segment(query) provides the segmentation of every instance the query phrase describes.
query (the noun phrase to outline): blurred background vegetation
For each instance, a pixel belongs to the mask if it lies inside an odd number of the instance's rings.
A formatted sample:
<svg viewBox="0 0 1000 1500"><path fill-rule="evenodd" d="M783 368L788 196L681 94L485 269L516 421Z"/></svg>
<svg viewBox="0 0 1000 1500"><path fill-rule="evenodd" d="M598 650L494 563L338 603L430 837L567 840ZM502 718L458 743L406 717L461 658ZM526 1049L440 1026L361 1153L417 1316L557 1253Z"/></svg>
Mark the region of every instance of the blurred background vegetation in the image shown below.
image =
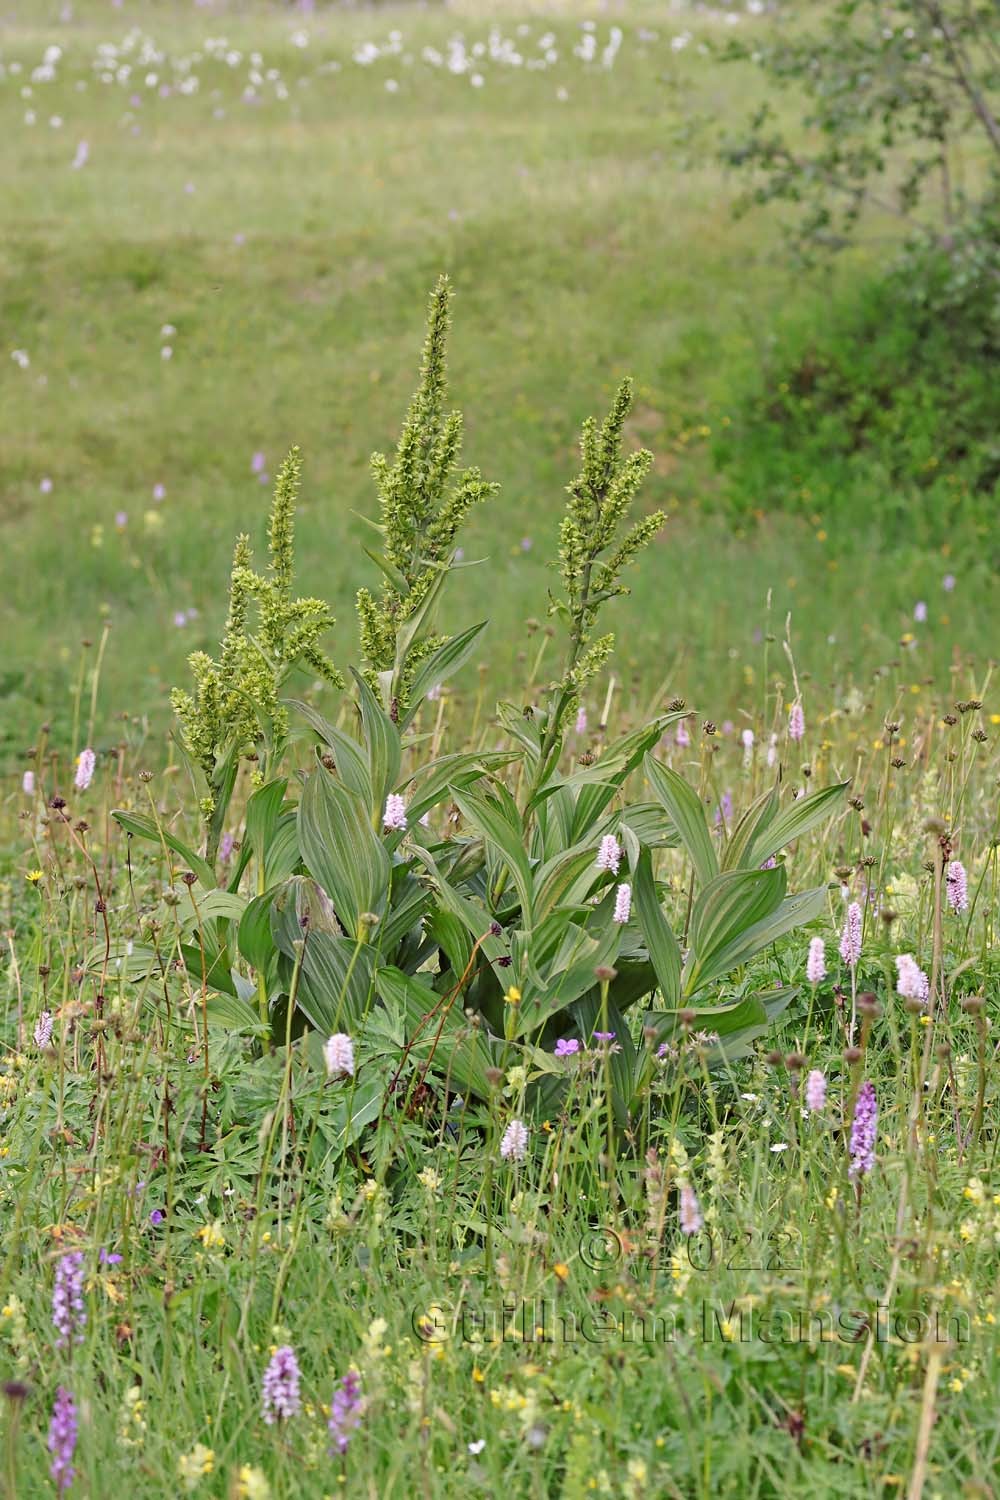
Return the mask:
<svg viewBox="0 0 1000 1500"><path fill-rule="evenodd" d="M414 381L426 292L443 269L456 285L451 394L467 415L466 455L503 488L473 520L469 556L491 558L491 571L464 571L450 606L462 622L487 586L492 625L482 653L487 698L518 682L518 651L537 656L563 489L576 470L575 433L629 372L638 387L629 440L656 453L644 503L671 518L635 579L616 665L651 702L680 691L721 720L732 692L752 679L762 640L792 610L801 668L864 683L882 662L912 650L914 679L989 648L995 628L998 291L991 132L954 79L929 101L919 36L943 7L910 1L881 37L866 4L701 9L654 3L606 7L342 7L35 0L9 10L0 49L0 145L5 199L0 261L0 447L0 757L10 773L45 721L69 749L76 697L88 701L104 632L96 735L113 744L123 714L162 737L187 652L218 640L232 535L245 528L261 541L270 479L291 443L302 445L305 468L299 539L302 590L329 598L340 620L330 648L339 661L354 646L353 592L375 574L360 548L376 501L367 458L392 440ZM989 112L997 84L987 34L960 38ZM987 15L964 2L943 11Z"/></svg>

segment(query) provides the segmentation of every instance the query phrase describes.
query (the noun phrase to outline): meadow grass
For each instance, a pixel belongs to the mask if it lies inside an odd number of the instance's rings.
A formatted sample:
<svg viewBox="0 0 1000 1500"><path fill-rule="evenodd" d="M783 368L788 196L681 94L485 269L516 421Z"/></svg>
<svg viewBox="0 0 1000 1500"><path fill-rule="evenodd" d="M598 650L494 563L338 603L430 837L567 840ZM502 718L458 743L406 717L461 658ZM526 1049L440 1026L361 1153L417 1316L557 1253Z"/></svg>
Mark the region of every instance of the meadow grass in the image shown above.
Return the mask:
<svg viewBox="0 0 1000 1500"><path fill-rule="evenodd" d="M807 319L822 290L792 281L769 221L729 222L730 189L710 161L704 121L750 101L697 45L716 22L652 6L628 13L613 68L583 62L575 11L523 22L556 35L561 61L542 72L483 62L484 83L394 56L352 64L353 49L401 29L404 52L488 34L480 12L205 12L87 2L67 24L25 6L3 47L0 113L9 195L3 288L5 326L30 363L5 359L4 790L0 918L6 949L0 1035L0 1470L7 1500L51 1492L50 1416L61 1387L75 1404L74 1494L247 1497L509 1494L561 1497L991 1496L996 1487L1000 1205L995 1027L998 812L987 562L969 537L876 550L877 516L778 516L734 524L708 452L789 306ZM672 517L612 610L619 649L587 692L560 766L581 778L682 693L692 717L664 732L654 754L693 786L722 857L747 810L775 784L787 813L801 792L849 780L832 817L778 854L793 890L825 890L816 918L713 986L713 1002L791 997L769 1028L727 1053L707 1021L679 1020L668 1044L641 1014L608 1039L580 1023L577 1049L517 1046L510 1026L482 1094L419 1065L412 1022L382 993L354 1035L354 1076L333 1069L287 999L258 1027L259 975L230 928L271 877L251 811L256 763L241 764L217 869L204 872L198 796L167 726L165 695L193 645L216 650L233 534L264 536L268 477L294 440L306 453L297 532L298 585L331 599L341 617L332 654L352 659L352 604L375 500L367 453L391 446L414 369L423 296L443 265L457 285L450 375L467 420L466 457L504 485L462 540L484 566L456 574L443 625L493 621L471 664L421 708L403 743L399 786L438 754L509 754L518 713L542 703L563 650L545 593L580 423L630 369L638 389L625 439L658 451L642 504ZM177 58L224 33L241 62L200 61L197 93L97 81L94 49L135 23ZM426 832L372 827L429 892L450 850L474 863L484 843L445 787ZM686 945L696 882L691 855L675 833L653 848L657 900ZM282 1348L294 1350L302 1385L286 1420L261 1406L264 1369ZM294 687L343 734L358 734L353 701L302 676ZM297 717L284 773L335 778ZM864 1160L854 1120L863 1084L879 1104L873 1160ZM27 100L11 59L34 65L55 39L64 55ZM616 1113L613 1083L625 1059L644 1081L626 1118ZM615 818L657 790L637 768L611 802ZM862 915L858 961L838 955L850 902ZM903 954L927 975L927 999L900 994ZM448 925L419 978L447 984ZM211 958L222 941L240 983L227 996ZM491 768L523 797L526 760ZM455 1007L450 1047L484 1024ZM449 1001L471 998L478 943ZM280 70L244 102L249 70ZM90 784L73 761L89 745L98 751ZM806 971L810 941L823 943L825 974ZM945 873L956 859L968 875L964 902ZM634 953L643 918L634 911L621 940ZM554 1081L550 1113L529 1103Z"/></svg>
<svg viewBox="0 0 1000 1500"><path fill-rule="evenodd" d="M256 515L258 452L270 474L293 441L307 463L299 561L305 587L330 599L341 618L366 570L356 549L374 500L367 458L391 433L415 354L422 298L441 269L453 276L461 322L452 353L454 391L467 410L467 453L503 485L470 534L469 554L499 563L485 653L500 692L517 680L502 664L546 595L548 555L581 417L602 407L624 372L639 388L632 437L656 452L648 504L665 506L672 519L638 588L626 662L686 693L704 668L726 693L735 685L729 652L745 647L772 588L776 618L794 608L803 649L838 636L838 665L864 673L892 649L919 598L938 599L948 559L902 535L887 568L867 505L794 519L772 515L764 492L747 535L732 533L709 452L773 344L785 313L821 317L832 283L802 277L782 258L777 217L730 218L735 189L714 160L715 143L760 97L753 70L725 68L698 49L725 36L722 23L652 5L622 15L624 38L611 68L599 65L613 19L597 21L598 62L576 58L582 12L536 18L505 9L500 30L533 58L548 31L559 60L543 72L482 60L482 88L420 57L461 31L469 48L489 35L486 15L386 8L364 13L128 4L122 11L86 0L61 24L58 5L17 7L4 35L0 111L5 203L0 292L5 344L0 376L6 430L2 497L3 736L8 768L46 720L67 738L79 643L113 627L103 665L102 724L127 711L166 728L166 692L190 651L216 636L215 585L232 534ZM971 559L962 570L962 619L974 639L991 620L986 567ZM102 42L121 48L130 31L150 40L152 61L139 62L140 40L104 69L94 67ZM366 41L384 48L398 27L401 52L362 66L352 56ZM924 648L941 667L953 648L948 623ZM63 49L49 82L29 78L51 45ZM180 94L184 63L196 53L197 93ZM236 65L204 52L209 37L225 37ZM480 584L468 573L464 598L474 601ZM863 633L839 628L860 614ZM100 77L128 66L123 82Z"/></svg>

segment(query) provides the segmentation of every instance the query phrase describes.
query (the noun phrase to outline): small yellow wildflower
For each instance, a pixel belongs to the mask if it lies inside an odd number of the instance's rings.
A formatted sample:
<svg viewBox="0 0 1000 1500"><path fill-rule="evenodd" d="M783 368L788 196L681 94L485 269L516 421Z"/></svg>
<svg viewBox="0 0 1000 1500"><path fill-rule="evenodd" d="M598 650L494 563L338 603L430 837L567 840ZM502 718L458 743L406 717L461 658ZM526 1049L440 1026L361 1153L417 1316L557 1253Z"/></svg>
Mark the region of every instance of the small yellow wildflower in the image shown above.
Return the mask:
<svg viewBox="0 0 1000 1500"><path fill-rule="evenodd" d="M520 1001L522 997L522 991L516 986L511 984L506 993L505 998L508 1003L512 1005L517 1005Z"/></svg>
<svg viewBox="0 0 1000 1500"><path fill-rule="evenodd" d="M210 1249L220 1248L224 1246L226 1241L220 1220L216 1219L209 1225L202 1226L198 1232L198 1237L205 1248Z"/></svg>
<svg viewBox="0 0 1000 1500"><path fill-rule="evenodd" d="M199 1480L213 1472L215 1458L214 1451L198 1442L189 1454L182 1455L178 1461L178 1472L187 1492L192 1493L198 1485Z"/></svg>
<svg viewBox="0 0 1000 1500"><path fill-rule="evenodd" d="M271 1491L269 1483L263 1471L259 1468L244 1464L240 1469L237 1489L236 1493L240 1500L270 1500Z"/></svg>

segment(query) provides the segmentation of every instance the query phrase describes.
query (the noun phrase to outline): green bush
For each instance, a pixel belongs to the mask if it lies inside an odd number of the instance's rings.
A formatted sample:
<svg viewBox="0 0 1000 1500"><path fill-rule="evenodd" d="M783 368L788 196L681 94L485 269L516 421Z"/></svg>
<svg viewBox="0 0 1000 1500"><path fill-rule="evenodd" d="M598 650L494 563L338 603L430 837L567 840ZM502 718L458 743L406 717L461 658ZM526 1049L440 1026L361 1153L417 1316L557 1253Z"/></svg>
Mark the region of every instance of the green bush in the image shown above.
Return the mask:
<svg viewBox="0 0 1000 1500"><path fill-rule="evenodd" d="M994 533L993 519L1000 481L1000 441L997 434L996 364L1000 350L996 266L983 267L981 244L972 263L930 249L912 253L887 278L871 279L837 302L826 319L788 329L777 343L776 352L736 402L733 419L715 440L714 452L728 505L739 515L760 515L776 509L800 514L842 538L846 526L867 534L874 527L882 540L934 547L961 542L980 551Z"/></svg>

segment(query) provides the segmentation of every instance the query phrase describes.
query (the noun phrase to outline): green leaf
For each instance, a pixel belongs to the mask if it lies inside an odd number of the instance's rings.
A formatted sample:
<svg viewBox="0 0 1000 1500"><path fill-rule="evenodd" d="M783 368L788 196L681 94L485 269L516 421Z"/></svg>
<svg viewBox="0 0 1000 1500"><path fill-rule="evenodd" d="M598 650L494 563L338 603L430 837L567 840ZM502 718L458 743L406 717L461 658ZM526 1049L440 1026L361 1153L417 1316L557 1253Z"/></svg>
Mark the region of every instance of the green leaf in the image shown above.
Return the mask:
<svg viewBox="0 0 1000 1500"><path fill-rule="evenodd" d="M786 807L765 827L754 841L748 862L759 865L786 846L789 842L802 836L830 816L837 803L841 801L849 781L844 781L795 800Z"/></svg>
<svg viewBox="0 0 1000 1500"><path fill-rule="evenodd" d="M373 804L373 793L368 761L360 745L349 735L329 722L308 704L298 700L289 700L289 705L300 713L333 753L337 775L347 788L360 796L367 807Z"/></svg>
<svg viewBox="0 0 1000 1500"><path fill-rule="evenodd" d="M643 935L665 1004L672 1007L680 1005L680 981L682 962L679 945L662 911L654 883L650 850L643 847L632 875L632 888L636 920Z"/></svg>
<svg viewBox="0 0 1000 1500"><path fill-rule="evenodd" d="M275 893L272 889L250 901L240 921L237 938L239 952L254 969L265 970L274 954L275 948L270 925L270 912Z"/></svg>
<svg viewBox="0 0 1000 1500"><path fill-rule="evenodd" d="M752 847L754 840L762 834L776 814L779 804L777 789L770 788L754 801L737 823L724 849L721 866L724 871L747 867L753 868Z"/></svg>
<svg viewBox="0 0 1000 1500"><path fill-rule="evenodd" d="M826 887L821 887L785 898L773 913L744 930L729 944L716 950L710 962L702 965L697 982L699 988L722 977L744 963L785 934L814 920L821 912L826 902ZM687 994L693 993L694 987L689 979L684 988ZM772 875L776 871L759 872Z"/></svg>
<svg viewBox="0 0 1000 1500"><path fill-rule="evenodd" d="M288 783L286 778L270 782L254 791L247 801L245 838L255 858L265 860L268 846L277 828Z"/></svg>
<svg viewBox="0 0 1000 1500"><path fill-rule="evenodd" d="M691 994L707 981L708 976L725 974L741 959L725 964L718 957L736 950L744 933L776 910L785 894L787 879L783 866L767 870L736 870L718 875L703 888L693 906L690 927L690 954L685 975L685 992Z"/></svg>
<svg viewBox="0 0 1000 1500"><path fill-rule="evenodd" d="M209 864L181 840L150 818L138 813L115 810L111 815L127 834L134 835L164 845L182 858L188 867L197 877L206 890L214 888L217 884L214 872Z"/></svg>
<svg viewBox="0 0 1000 1500"><path fill-rule="evenodd" d="M529 862L524 848L523 833L517 808L506 789L497 787L491 796L469 789L461 790L457 786L452 788L453 798L466 820L481 834L507 867L514 881L526 923L530 926L532 918L533 885Z"/></svg>
<svg viewBox="0 0 1000 1500"><path fill-rule="evenodd" d="M489 1099L491 1091L486 1071L495 1067L494 1052L482 1029L472 1027L463 1013L460 996L451 1002L416 979L391 966L384 966L376 972L376 988L387 1003L401 1013L411 1056L419 1062L429 1063L434 1073L447 1081L449 1087L456 1091L473 1093L481 1099Z"/></svg>
<svg viewBox="0 0 1000 1500"><path fill-rule="evenodd" d="M644 760L644 769L654 794L664 807L692 861L699 882L704 886L718 875L718 862L701 801L686 781L671 769L661 765L647 754Z"/></svg>
<svg viewBox="0 0 1000 1500"><path fill-rule="evenodd" d="M473 652L476 643L489 621L482 621L449 640L420 662L410 687L410 705L404 716L400 728L405 729L412 720L421 702L431 688L453 675L465 662Z"/></svg>
<svg viewBox="0 0 1000 1500"><path fill-rule="evenodd" d="M299 846L306 866L330 897L347 935L361 936L361 915L371 912L380 918L386 909L391 873L390 856L373 829L359 798L321 769L306 778L298 813Z"/></svg>
<svg viewBox="0 0 1000 1500"><path fill-rule="evenodd" d="M379 823L388 793L395 787L399 774L401 759L401 749L399 731L379 705L365 679L352 667L352 674L357 683L363 730L368 753L369 769L372 792L371 810L374 823Z"/></svg>

